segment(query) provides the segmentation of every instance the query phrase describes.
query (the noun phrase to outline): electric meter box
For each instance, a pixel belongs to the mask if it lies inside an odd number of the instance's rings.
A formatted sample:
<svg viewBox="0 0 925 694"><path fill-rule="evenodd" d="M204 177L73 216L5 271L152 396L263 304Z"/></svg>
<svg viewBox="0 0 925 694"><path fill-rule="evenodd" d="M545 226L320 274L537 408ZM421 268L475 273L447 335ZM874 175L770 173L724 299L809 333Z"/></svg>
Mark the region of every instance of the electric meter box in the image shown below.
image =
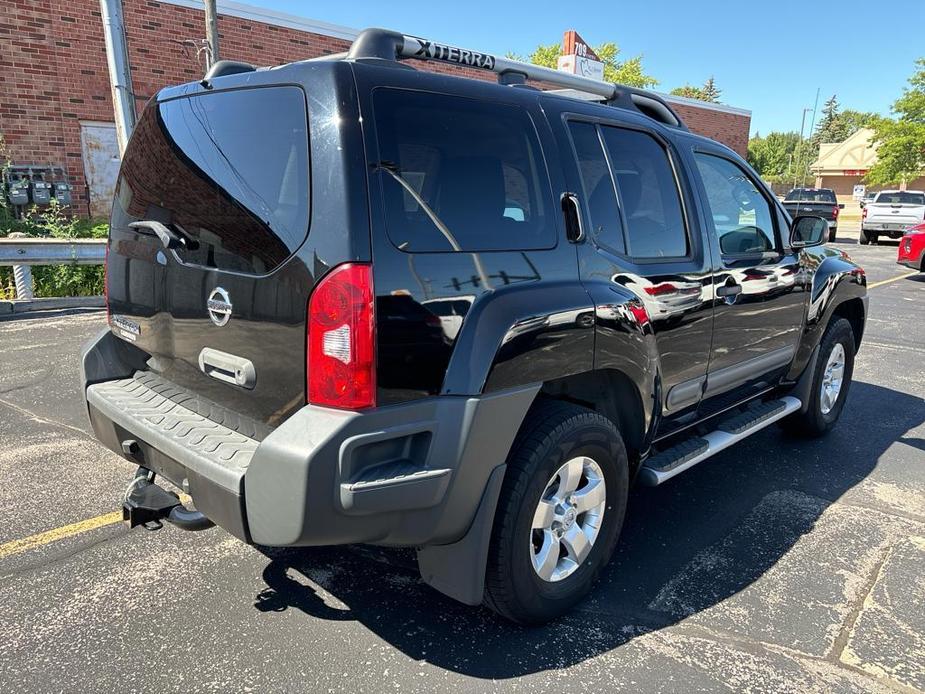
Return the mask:
<svg viewBox="0 0 925 694"><path fill-rule="evenodd" d="M51 184L41 180L33 180L31 185L32 189L31 194L33 204L40 205L47 205L50 203L51 195Z"/></svg>
<svg viewBox="0 0 925 694"><path fill-rule="evenodd" d="M15 206L23 206L28 204L29 200L29 181L21 180L11 180L7 196L10 205Z"/></svg>
<svg viewBox="0 0 925 694"><path fill-rule="evenodd" d="M54 195L55 199L62 205L68 206L72 204L72 186L65 182L55 182L53 185Z"/></svg>

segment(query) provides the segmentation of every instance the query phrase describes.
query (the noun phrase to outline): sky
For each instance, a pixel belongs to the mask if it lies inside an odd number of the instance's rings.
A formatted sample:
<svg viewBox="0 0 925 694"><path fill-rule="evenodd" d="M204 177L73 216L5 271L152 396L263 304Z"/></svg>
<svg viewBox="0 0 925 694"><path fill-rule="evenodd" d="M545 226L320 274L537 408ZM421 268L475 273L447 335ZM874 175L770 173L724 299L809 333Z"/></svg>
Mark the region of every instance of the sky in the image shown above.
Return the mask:
<svg viewBox="0 0 925 694"><path fill-rule="evenodd" d="M249 4L356 28L379 26L489 53L528 55L537 44L561 41L564 30L574 29L592 46L605 41L617 42L624 57L642 55L645 71L660 81L657 90L666 92L685 83L700 85L711 74L722 91L721 102L752 111L751 134L780 130L800 131L803 108L812 108L819 88L819 112L826 98L836 93L841 107L888 114L893 101L900 96L917 57L925 57L925 0L893 0L883 5L865 0L775 0L732 2L717 0L670 0L586 2L444 2L349 0L345 2L308 0L242 0ZM806 114L807 133L814 114Z"/></svg>

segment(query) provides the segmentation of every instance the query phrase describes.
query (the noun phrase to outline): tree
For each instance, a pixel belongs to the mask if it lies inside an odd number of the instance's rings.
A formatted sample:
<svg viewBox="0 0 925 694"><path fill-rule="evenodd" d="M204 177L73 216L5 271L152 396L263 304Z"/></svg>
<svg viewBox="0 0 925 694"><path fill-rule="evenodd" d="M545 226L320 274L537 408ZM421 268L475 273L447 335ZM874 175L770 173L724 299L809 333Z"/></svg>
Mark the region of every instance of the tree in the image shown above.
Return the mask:
<svg viewBox="0 0 925 694"><path fill-rule="evenodd" d="M719 98L721 91L715 84L714 77L711 75L704 84L702 90L704 94L705 98L704 100L715 103L719 103Z"/></svg>
<svg viewBox="0 0 925 694"><path fill-rule="evenodd" d="M796 155L800 140L799 134L795 132L770 132L766 138L758 134L749 140L748 147L747 160L764 179L770 182L780 183L791 179L793 175L793 168L796 164Z"/></svg>
<svg viewBox="0 0 925 694"><path fill-rule="evenodd" d="M641 88L651 87L658 84L657 80L644 72L641 55L624 60L619 60L620 50L616 43L606 42L592 49L604 64L604 80L610 82ZM560 44L540 44L533 52L525 62L556 69L558 65L558 59L564 50ZM507 54L510 58L524 61L523 57L512 54Z"/></svg>
<svg viewBox="0 0 925 694"><path fill-rule="evenodd" d="M706 101L706 96L703 89L687 84L683 86L671 90L670 94L681 97Z"/></svg>
<svg viewBox="0 0 925 694"><path fill-rule="evenodd" d="M713 76L709 76L702 87L696 87L688 84L674 89L670 92L673 95L714 103L718 103L721 90L717 87Z"/></svg>
<svg viewBox="0 0 925 694"><path fill-rule="evenodd" d="M820 143L835 143L842 142L863 127L868 127L879 118L875 113L863 112L849 109L841 111L837 99L837 95L833 94L825 103L822 110L822 117L818 123L814 132L810 139L811 151L817 154Z"/></svg>
<svg viewBox="0 0 925 694"><path fill-rule="evenodd" d="M866 180L873 185L892 185L911 180L925 173L925 58L919 58L915 63L917 69L909 80L909 87L905 88L903 94L891 107L896 118L879 118L871 126L874 130L873 142L877 148L877 162L867 174Z"/></svg>

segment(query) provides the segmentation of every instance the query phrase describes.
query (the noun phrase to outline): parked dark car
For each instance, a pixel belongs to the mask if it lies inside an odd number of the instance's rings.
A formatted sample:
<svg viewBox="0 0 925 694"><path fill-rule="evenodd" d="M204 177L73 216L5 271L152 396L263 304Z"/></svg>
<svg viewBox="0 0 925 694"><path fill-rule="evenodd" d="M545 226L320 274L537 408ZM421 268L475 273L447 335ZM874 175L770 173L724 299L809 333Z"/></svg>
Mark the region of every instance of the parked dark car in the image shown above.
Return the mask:
<svg viewBox="0 0 925 694"><path fill-rule="evenodd" d="M802 215L813 215L822 217L827 221L829 229L828 241L833 243L836 239L839 211L844 208L844 204L838 203L834 190L821 188L795 188L788 192L783 201L783 205L792 218Z"/></svg>
<svg viewBox="0 0 925 694"><path fill-rule="evenodd" d="M539 623L562 614L586 594L613 552L623 523L630 483L659 485L775 421L812 436L831 430L844 407L867 312L865 273L842 252L824 247L827 221L816 215L791 218L751 168L729 148L694 134L657 95L381 30L366 30L346 54L263 70L220 61L202 81L164 89L146 106L123 158L112 213L107 272L109 327L84 348L81 374L95 436L139 467L122 509L128 524L203 529L215 523L246 542L272 547L358 543L414 547L424 582L466 604L483 604L520 623ZM399 58L435 60L499 74L499 84L418 70ZM529 88L526 78L583 90L593 101ZM191 494L195 508L185 506L160 478Z"/></svg>

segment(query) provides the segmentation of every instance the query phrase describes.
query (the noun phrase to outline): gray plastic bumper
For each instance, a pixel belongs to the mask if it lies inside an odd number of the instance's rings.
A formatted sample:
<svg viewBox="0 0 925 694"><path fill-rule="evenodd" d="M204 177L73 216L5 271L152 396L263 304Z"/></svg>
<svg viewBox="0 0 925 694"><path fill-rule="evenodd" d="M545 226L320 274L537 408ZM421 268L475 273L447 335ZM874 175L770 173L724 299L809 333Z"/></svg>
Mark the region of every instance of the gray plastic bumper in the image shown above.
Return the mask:
<svg viewBox="0 0 925 694"><path fill-rule="evenodd" d="M503 466L513 440L540 386L531 386L478 397L442 396L357 413L306 405L259 442L183 407L183 395L171 392L171 385L138 368L144 363L141 353L106 331L85 347L82 372L91 421L98 438L118 454L125 439L137 440L139 453L130 459L189 489L197 508L215 522L245 541L275 546L343 544L361 542L411 546L446 545L462 540L476 517L493 472Z"/></svg>
<svg viewBox="0 0 925 694"><path fill-rule="evenodd" d="M444 396L357 413L306 405L258 445L244 479L248 525L254 542L271 545L318 545L360 542L413 546L450 543L460 539L470 527L492 472L504 463L513 439L536 394L538 385L480 397Z"/></svg>

